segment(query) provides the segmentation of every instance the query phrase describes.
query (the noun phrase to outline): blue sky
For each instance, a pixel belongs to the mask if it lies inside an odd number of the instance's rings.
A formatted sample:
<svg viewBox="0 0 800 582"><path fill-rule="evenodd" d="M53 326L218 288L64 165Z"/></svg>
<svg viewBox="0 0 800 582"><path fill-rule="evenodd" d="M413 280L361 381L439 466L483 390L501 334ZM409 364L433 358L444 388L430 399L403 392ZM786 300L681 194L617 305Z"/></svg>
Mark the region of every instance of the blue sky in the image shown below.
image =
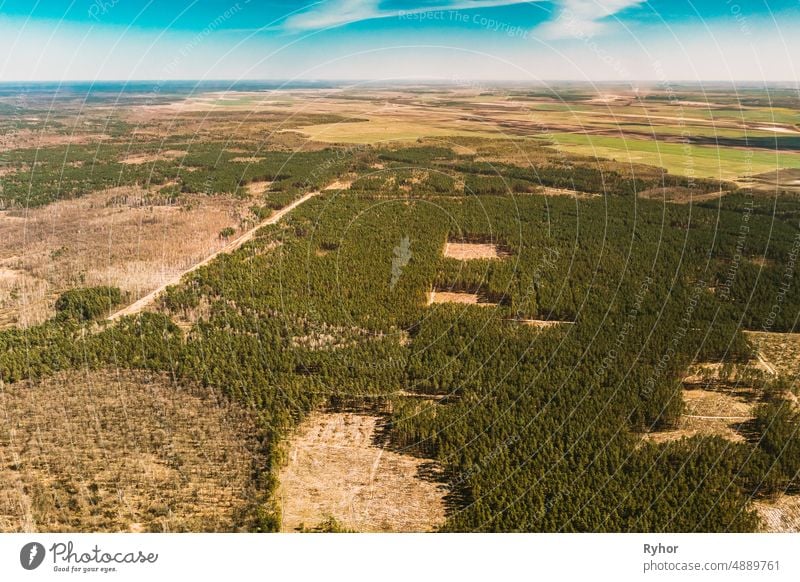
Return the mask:
<svg viewBox="0 0 800 582"><path fill-rule="evenodd" d="M650 0L550 0L522 2L511 0L325 0L309 3L285 0L0 0L0 80L188 79L368 79L511 80L528 81L553 80L798 80L800 5L796 0Z"/></svg>

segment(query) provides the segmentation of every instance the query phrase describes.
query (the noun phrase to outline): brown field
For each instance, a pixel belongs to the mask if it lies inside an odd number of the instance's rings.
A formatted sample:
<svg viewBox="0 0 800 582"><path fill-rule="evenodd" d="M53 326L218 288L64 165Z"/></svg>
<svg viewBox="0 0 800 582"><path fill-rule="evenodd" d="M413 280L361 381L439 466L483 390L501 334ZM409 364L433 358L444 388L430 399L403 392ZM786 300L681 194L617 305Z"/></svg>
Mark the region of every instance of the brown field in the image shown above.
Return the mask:
<svg viewBox="0 0 800 582"><path fill-rule="evenodd" d="M288 462L279 475L280 486L278 498L282 508L282 531L288 532L314 528L332 517L345 529L363 532L414 532L435 530L445 520L444 486L429 476L431 463L413 456L392 451L376 444L376 432L381 419L375 416L352 413L313 413L300 427L289 445Z"/></svg>
<svg viewBox="0 0 800 582"><path fill-rule="evenodd" d="M253 469L266 461L258 456L256 421L245 412L216 398L210 391L174 385L166 376L125 371L60 373L39 382L22 382L3 386L0 397L3 421L0 425L0 532L69 531L111 532L116 531L229 531L239 529L244 515L260 498L252 483Z"/></svg>
<svg viewBox="0 0 800 582"><path fill-rule="evenodd" d="M444 256L458 260L495 259L499 259L508 255L500 250L497 245L492 244L470 243L446 242L444 249Z"/></svg>
<svg viewBox="0 0 800 582"><path fill-rule="evenodd" d="M753 502L754 507L762 522L762 531L773 533L796 533L800 532L800 496L796 495L780 495L776 500L759 500Z"/></svg>
<svg viewBox="0 0 800 582"><path fill-rule="evenodd" d="M36 130L26 129L20 129L2 136L0 140L0 152L28 148L42 148L61 145L74 145L92 143L98 143L108 140L107 136L101 134L72 132L67 134Z"/></svg>
<svg viewBox="0 0 800 582"><path fill-rule="evenodd" d="M219 236L220 229L231 226L238 229L249 214L249 201L199 195L185 195L176 203L159 202L152 193L141 189L125 187L87 195L78 199L59 201L42 208L0 213L0 326L16 325L27 326L39 323L52 316L54 301L59 293L76 286L110 285L119 287L133 299L144 295L226 244Z"/></svg>

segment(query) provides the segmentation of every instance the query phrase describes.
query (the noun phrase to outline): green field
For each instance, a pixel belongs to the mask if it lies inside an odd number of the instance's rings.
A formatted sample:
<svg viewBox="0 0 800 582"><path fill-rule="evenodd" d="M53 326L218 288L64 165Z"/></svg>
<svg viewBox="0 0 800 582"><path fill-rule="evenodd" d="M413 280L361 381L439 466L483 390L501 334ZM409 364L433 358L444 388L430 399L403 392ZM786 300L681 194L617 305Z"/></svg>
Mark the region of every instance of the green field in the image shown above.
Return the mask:
<svg viewBox="0 0 800 582"><path fill-rule="evenodd" d="M800 168L800 154L784 152L772 152L754 149L750 150L727 147L719 147L690 145L643 139L623 138L563 133L558 133L546 136L560 149L573 153L595 157L612 159L627 163L646 164L662 167L673 174L728 180L734 180L748 176L773 171L779 168Z"/></svg>

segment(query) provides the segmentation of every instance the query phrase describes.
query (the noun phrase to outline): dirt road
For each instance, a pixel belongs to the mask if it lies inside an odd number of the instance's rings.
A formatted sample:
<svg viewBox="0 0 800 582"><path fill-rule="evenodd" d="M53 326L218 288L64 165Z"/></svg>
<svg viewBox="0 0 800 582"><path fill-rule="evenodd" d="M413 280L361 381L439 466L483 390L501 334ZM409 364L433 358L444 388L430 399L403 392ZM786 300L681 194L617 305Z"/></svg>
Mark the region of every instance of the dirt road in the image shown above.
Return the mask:
<svg viewBox="0 0 800 582"><path fill-rule="evenodd" d="M163 284L148 294L129 305L109 315L107 319L111 321L126 316L133 315L142 311L154 301L167 287L177 284L186 275L209 263L221 254L231 253L253 238L260 228L277 223L287 214L319 193L317 190L306 194L283 208L275 212L271 216L254 227L245 232L225 246L182 272L172 279Z"/></svg>

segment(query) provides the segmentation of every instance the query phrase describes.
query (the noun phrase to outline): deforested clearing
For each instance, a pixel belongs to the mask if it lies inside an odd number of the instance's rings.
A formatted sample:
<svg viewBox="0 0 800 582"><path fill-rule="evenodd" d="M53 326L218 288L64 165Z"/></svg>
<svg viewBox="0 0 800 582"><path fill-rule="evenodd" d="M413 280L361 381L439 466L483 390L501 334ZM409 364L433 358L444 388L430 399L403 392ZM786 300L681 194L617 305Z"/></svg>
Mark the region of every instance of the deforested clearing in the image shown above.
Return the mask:
<svg viewBox="0 0 800 582"><path fill-rule="evenodd" d="M733 442L742 442L746 440L744 429L754 417L754 408L757 404L758 396L755 390L746 387L713 389L693 388L682 391L685 408L675 429L657 432L647 433L644 438L652 442L660 443L698 435L719 436Z"/></svg>
<svg viewBox="0 0 800 582"><path fill-rule="evenodd" d="M121 159L120 163L128 165L134 165L150 163L162 160L173 160L185 156L188 152L177 150L167 150L151 154L138 154L129 156Z"/></svg>
<svg viewBox="0 0 800 582"><path fill-rule="evenodd" d="M352 180L337 180L325 187L325 191L330 191L345 190L349 189L352 184Z"/></svg>
<svg viewBox="0 0 800 582"><path fill-rule="evenodd" d="M800 496L783 494L772 500L762 500L754 501L753 505L761 520L763 531L773 533L795 533L800 532Z"/></svg>
<svg viewBox="0 0 800 582"><path fill-rule="evenodd" d="M253 196L257 195L261 195L268 191L272 185L272 181L258 181L256 182L252 182L247 185L247 189L249 194Z"/></svg>
<svg viewBox="0 0 800 582"><path fill-rule="evenodd" d="M229 161L233 163L250 163L254 164L263 161L264 158L253 156L240 156L229 159Z"/></svg>
<svg viewBox="0 0 800 582"><path fill-rule="evenodd" d="M503 252L495 244L472 243L446 242L444 250L444 256L458 260L493 259L500 259L508 254Z"/></svg>
<svg viewBox="0 0 800 582"><path fill-rule="evenodd" d="M795 378L800 374L800 333L752 332L746 332L748 338L758 349L763 358L780 373Z"/></svg>
<svg viewBox="0 0 800 582"><path fill-rule="evenodd" d="M482 306L495 306L495 303L483 302L478 294L463 292L437 291L436 290L428 292L428 305L443 303L451 303L466 304Z"/></svg>
<svg viewBox="0 0 800 582"><path fill-rule="evenodd" d="M253 512L259 496L253 480L254 471L265 463L258 450L256 422L247 411L224 401L205 388L175 385L166 375L127 371L63 372L42 381L6 384L0 394L0 409L4 413L0 434L0 532L231 531L251 527L246 516Z"/></svg>
<svg viewBox="0 0 800 582"><path fill-rule="evenodd" d="M44 207L0 213L0 309L0 326L16 325L24 327L40 323L53 315L53 305L59 293L80 285L111 285L119 287L133 299L143 296L226 244L218 235L226 227L238 228L242 222L250 217L249 201L226 196L183 195L175 202L159 199L157 193L137 187L119 187L73 199L59 201Z"/></svg>
<svg viewBox="0 0 800 582"><path fill-rule="evenodd" d="M288 462L280 474L278 500L281 506L282 532L313 530L332 518L345 529L363 532L398 532L431 531L443 523L445 518L444 486L431 476L432 462L385 448L376 442L376 433L382 418L371 415L346 412L313 413L299 428L289 447Z"/></svg>

